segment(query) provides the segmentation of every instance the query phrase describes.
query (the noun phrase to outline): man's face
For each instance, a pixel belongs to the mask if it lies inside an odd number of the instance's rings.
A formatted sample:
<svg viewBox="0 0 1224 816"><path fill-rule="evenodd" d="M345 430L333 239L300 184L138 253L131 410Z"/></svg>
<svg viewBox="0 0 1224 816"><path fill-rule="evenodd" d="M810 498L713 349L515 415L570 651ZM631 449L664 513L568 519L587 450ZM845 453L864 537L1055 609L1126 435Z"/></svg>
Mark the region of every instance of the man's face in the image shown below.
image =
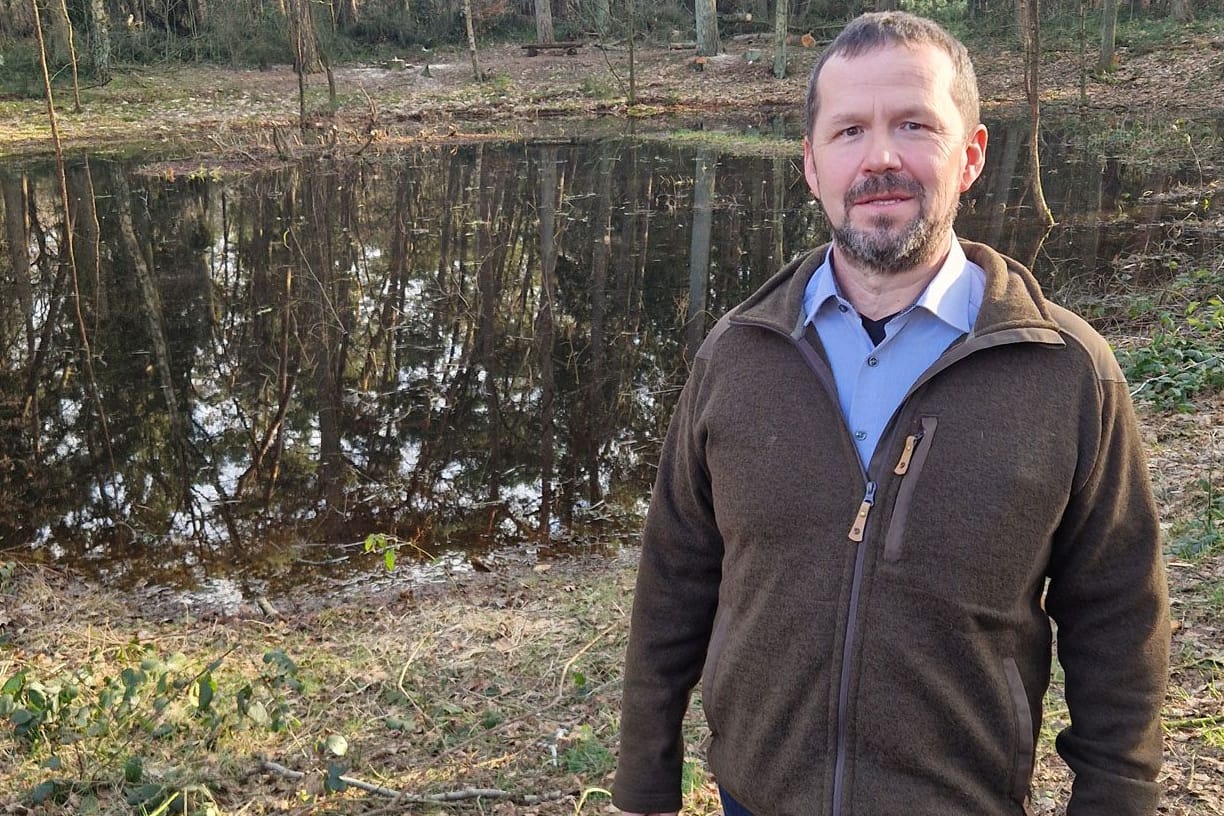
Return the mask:
<svg viewBox="0 0 1224 816"><path fill-rule="evenodd" d="M830 220L837 249L855 263L881 273L896 273L941 260L958 204L959 194L969 188L983 170L987 135L981 124L969 132L951 94L954 69L949 55L933 45L892 45L850 58L836 56L826 62L818 78L819 109L804 144L805 178Z"/></svg>

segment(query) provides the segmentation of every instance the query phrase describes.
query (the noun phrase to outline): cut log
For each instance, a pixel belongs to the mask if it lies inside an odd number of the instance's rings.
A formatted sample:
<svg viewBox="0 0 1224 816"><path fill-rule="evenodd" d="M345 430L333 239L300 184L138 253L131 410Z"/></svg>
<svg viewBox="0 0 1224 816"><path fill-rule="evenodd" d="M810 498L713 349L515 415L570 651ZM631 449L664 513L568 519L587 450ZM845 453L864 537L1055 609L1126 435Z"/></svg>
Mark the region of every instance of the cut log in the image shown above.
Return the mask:
<svg viewBox="0 0 1224 816"><path fill-rule="evenodd" d="M568 55L576 55L584 43L573 41L567 42L539 43L529 43L521 45L528 56L536 56L542 52L550 50L557 51L562 51Z"/></svg>

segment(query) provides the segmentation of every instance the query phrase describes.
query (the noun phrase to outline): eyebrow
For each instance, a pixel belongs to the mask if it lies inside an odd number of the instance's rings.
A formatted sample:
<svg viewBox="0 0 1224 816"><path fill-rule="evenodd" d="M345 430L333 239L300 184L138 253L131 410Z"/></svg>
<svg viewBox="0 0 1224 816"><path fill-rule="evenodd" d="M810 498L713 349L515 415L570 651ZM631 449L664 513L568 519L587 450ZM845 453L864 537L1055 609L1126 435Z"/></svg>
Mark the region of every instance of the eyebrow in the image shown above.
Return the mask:
<svg viewBox="0 0 1224 816"><path fill-rule="evenodd" d="M917 105L913 105L902 108L890 118L906 121L915 119L929 121L937 119L937 112L929 106ZM853 124L858 124L871 119L871 115L866 116L853 112L831 114L828 120L829 126L842 127Z"/></svg>

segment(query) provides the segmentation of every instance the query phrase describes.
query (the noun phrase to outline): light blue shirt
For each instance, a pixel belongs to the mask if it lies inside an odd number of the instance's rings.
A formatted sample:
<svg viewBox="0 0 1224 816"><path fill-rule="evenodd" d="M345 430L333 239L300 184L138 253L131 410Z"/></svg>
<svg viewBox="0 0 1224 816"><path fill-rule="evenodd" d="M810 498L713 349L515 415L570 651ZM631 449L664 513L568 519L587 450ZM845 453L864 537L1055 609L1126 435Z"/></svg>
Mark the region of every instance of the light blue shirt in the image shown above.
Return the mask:
<svg viewBox="0 0 1224 816"><path fill-rule="evenodd" d="M971 330L980 308L985 285L985 270L968 260L954 235L947 259L917 300L885 325L886 338L875 347L862 324L860 315L840 291L832 269L832 247L806 287L804 305L806 316L821 339L836 382L840 405L865 470L890 420L913 383L951 344Z"/></svg>

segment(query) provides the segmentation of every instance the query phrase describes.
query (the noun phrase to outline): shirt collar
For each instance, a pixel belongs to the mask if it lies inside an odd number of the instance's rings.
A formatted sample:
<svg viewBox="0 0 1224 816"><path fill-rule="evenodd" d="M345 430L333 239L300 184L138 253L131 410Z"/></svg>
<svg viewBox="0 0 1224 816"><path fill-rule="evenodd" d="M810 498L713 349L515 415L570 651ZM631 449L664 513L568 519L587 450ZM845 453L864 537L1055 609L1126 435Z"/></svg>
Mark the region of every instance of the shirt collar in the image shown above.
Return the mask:
<svg viewBox="0 0 1224 816"><path fill-rule="evenodd" d="M968 260L958 240L952 234L949 252L943 264L913 305L922 308L949 325L963 332L969 332L980 308L985 272ZM813 320L818 310L831 298L849 306L839 289L832 268L832 245L830 245L823 262L810 279L805 291L804 304L808 323Z"/></svg>

